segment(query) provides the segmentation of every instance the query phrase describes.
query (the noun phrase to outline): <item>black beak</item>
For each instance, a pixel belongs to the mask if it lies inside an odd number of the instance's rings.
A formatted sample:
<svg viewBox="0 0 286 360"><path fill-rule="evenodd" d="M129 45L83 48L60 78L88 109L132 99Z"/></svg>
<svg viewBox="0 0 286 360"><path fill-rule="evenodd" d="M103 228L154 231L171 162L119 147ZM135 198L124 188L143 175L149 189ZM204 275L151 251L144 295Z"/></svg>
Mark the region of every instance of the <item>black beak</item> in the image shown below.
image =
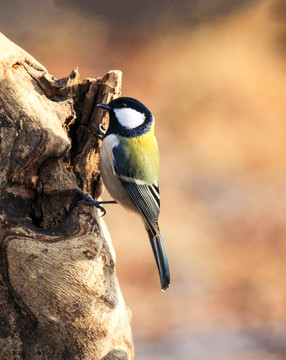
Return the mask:
<svg viewBox="0 0 286 360"><path fill-rule="evenodd" d="M98 103L96 106L104 109L108 111L110 111L112 108L108 105L110 104L104 103Z"/></svg>

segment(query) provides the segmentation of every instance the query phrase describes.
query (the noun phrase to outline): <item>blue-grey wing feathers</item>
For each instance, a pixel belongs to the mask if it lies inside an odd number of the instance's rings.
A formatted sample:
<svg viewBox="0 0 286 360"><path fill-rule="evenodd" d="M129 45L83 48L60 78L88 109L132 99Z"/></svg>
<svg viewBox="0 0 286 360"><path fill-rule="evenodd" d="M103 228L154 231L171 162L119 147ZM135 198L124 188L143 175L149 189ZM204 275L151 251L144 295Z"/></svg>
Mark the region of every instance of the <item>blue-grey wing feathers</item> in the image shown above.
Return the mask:
<svg viewBox="0 0 286 360"><path fill-rule="evenodd" d="M160 209L159 188L152 185L145 185L139 184L132 182L127 182L123 181L125 187L130 196L135 203L148 226L154 235L158 234L159 230L158 224L157 220L159 216Z"/></svg>

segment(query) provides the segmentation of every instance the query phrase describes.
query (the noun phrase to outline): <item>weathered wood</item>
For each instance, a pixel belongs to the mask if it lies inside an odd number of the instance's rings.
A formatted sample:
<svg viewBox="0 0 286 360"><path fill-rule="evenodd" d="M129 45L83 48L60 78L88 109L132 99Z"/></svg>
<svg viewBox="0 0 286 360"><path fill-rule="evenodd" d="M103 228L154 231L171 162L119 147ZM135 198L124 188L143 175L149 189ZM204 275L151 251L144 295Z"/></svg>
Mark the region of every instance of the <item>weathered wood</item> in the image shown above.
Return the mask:
<svg viewBox="0 0 286 360"><path fill-rule="evenodd" d="M97 197L102 193L98 164L99 160L100 141L91 133L92 123L106 122L102 110L95 106L97 102L103 102L119 95L121 87L121 72L112 70L102 78L80 81L77 69L65 78L58 80L48 74L47 70L27 53L0 34L0 235L0 359L38 359L133 359L133 349L130 325L130 313L125 304L117 280L114 266L115 256L106 227L93 207L75 202L79 196L72 189L79 187Z"/></svg>

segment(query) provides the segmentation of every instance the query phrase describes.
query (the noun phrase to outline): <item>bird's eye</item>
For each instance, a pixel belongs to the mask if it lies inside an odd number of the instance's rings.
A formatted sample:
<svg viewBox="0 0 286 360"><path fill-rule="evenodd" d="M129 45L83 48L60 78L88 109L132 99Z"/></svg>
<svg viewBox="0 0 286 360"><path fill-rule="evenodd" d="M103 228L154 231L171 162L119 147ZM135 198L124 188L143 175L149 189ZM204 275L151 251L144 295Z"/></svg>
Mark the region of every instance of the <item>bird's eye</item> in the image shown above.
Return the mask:
<svg viewBox="0 0 286 360"><path fill-rule="evenodd" d="M126 103L122 103L121 106L122 108L126 108L127 106L127 104Z"/></svg>

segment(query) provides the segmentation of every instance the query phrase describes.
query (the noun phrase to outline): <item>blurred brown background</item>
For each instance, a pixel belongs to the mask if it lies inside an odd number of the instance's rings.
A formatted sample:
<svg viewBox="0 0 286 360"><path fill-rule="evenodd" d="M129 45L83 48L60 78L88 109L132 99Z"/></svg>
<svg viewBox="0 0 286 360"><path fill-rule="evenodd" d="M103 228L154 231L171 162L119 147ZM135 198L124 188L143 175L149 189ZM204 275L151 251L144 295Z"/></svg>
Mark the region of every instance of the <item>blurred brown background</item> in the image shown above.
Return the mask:
<svg viewBox="0 0 286 360"><path fill-rule="evenodd" d="M286 0L241 1L221 0L93 1L57 0L1 1L0 15L1 31L36 58L56 77L64 77L77 65L82 78L102 76L110 69L123 70L123 95L138 98L152 110L156 118L156 129L161 155L161 169L160 180L162 204L160 222L171 265L172 277L171 288L163 294L160 290L158 277L150 245L140 220L116 206L109 207L106 218L117 254L117 271L126 302L133 312L133 332L138 360L227 360L286 359L286 67Z"/></svg>

